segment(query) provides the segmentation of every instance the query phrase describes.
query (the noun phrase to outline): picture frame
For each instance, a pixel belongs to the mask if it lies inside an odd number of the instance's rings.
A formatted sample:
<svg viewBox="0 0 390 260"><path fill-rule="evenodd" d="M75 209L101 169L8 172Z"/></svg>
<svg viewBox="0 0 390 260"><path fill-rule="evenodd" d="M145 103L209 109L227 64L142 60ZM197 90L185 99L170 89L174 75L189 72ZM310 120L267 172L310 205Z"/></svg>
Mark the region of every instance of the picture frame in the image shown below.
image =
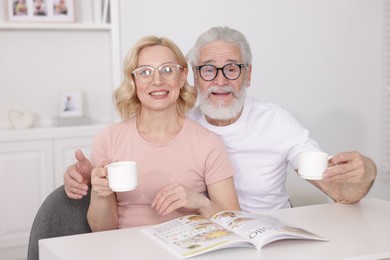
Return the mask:
<svg viewBox="0 0 390 260"><path fill-rule="evenodd" d="M6 0L7 4L8 20L11 22L75 22L74 7L74 0Z"/></svg>
<svg viewBox="0 0 390 260"><path fill-rule="evenodd" d="M82 117L83 115L83 97L81 92L65 92L67 93L62 93L61 97L60 108L60 116L63 117Z"/></svg>

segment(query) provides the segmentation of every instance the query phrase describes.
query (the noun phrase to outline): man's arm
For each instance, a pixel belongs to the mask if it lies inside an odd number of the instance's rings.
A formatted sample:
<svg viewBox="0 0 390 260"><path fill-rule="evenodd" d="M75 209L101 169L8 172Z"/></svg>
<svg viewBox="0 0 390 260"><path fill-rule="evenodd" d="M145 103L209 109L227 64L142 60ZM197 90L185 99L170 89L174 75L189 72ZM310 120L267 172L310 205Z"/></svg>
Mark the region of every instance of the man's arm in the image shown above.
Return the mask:
<svg viewBox="0 0 390 260"><path fill-rule="evenodd" d="M372 186L377 174L377 169L375 163L369 158L357 152L343 152L332 157L329 162L331 167L330 167L325 171L323 180L309 180L313 185L317 187L329 196L336 202L343 203L356 203L366 195Z"/></svg>

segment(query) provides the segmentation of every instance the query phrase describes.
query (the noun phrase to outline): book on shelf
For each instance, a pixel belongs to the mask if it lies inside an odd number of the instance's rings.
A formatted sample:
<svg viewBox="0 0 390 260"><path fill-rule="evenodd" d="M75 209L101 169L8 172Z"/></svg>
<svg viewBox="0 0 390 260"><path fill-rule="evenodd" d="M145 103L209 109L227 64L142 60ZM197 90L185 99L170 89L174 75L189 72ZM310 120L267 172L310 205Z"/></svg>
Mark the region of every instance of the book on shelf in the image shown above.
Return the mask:
<svg viewBox="0 0 390 260"><path fill-rule="evenodd" d="M253 214L241 211L228 210L220 212L209 218L205 218L199 215L190 215L181 217L156 225L145 228L142 230L154 240L179 258L183 259L219 249L237 247L253 247L259 250L265 245L278 240L289 239L302 239L324 241L328 240L306 230L283 222L274 216L266 215Z"/></svg>

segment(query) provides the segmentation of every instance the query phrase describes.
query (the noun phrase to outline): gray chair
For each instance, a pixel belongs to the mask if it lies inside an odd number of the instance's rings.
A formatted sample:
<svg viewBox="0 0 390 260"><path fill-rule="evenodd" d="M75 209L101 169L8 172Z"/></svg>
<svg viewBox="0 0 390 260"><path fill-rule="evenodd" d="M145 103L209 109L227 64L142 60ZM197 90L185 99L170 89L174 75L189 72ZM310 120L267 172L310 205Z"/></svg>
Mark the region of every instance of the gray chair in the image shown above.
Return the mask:
<svg viewBox="0 0 390 260"><path fill-rule="evenodd" d="M86 233L90 233L91 231L86 218L90 200L90 188L87 196L80 200L75 200L68 198L62 185L53 191L45 200L40 207L33 222L30 234L29 241L27 259L30 260L39 260L39 254L38 243L39 239L56 237L72 235Z"/></svg>

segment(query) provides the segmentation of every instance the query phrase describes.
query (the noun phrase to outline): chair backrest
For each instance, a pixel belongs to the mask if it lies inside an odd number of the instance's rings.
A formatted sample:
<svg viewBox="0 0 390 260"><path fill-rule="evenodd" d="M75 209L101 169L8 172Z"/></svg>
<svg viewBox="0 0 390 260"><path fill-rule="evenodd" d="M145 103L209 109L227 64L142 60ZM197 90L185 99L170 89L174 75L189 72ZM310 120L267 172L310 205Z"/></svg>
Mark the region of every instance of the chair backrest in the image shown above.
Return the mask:
<svg viewBox="0 0 390 260"><path fill-rule="evenodd" d="M49 194L38 210L32 225L29 240L27 260L39 260L39 254L38 243L39 239L87 233L92 232L87 221L87 215L90 199L90 190L84 198L80 200L76 200L68 198L62 185Z"/></svg>

